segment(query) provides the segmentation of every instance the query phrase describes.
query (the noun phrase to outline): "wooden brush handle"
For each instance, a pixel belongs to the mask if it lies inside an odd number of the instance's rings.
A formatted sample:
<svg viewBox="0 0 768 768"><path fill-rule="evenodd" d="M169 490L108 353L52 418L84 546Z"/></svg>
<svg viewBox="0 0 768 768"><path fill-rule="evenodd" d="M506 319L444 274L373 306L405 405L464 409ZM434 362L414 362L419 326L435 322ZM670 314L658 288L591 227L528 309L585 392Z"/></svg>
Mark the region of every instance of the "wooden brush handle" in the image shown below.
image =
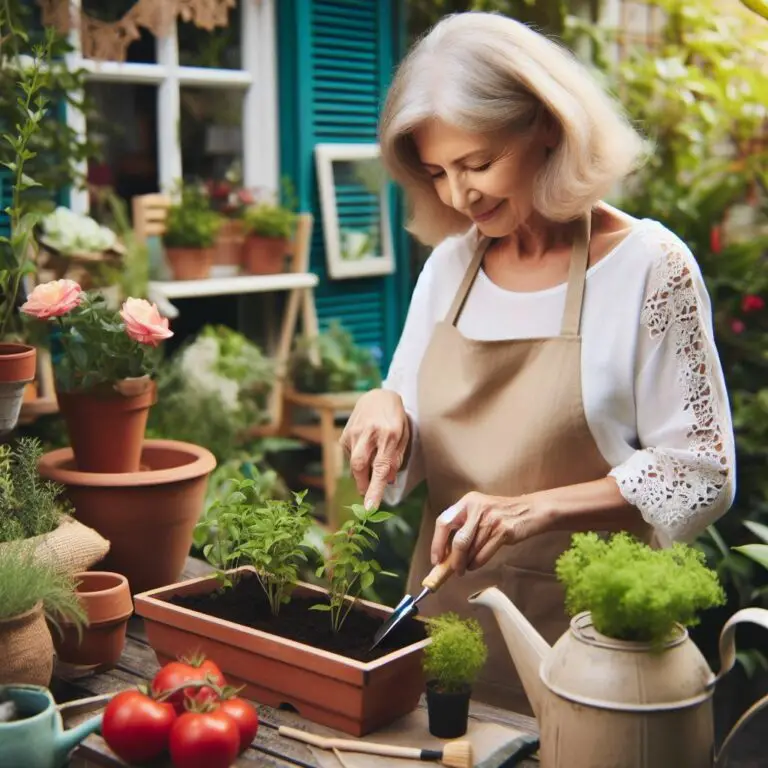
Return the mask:
<svg viewBox="0 0 768 768"><path fill-rule="evenodd" d="M404 747L321 736L285 726L281 726L278 730L279 734L322 749L331 750L336 749L343 751L370 754L416 760L420 759L422 750L418 748Z"/></svg>
<svg viewBox="0 0 768 768"><path fill-rule="evenodd" d="M453 572L448 559L433 568L422 582L422 586L428 589L432 592L436 592L448 579Z"/></svg>

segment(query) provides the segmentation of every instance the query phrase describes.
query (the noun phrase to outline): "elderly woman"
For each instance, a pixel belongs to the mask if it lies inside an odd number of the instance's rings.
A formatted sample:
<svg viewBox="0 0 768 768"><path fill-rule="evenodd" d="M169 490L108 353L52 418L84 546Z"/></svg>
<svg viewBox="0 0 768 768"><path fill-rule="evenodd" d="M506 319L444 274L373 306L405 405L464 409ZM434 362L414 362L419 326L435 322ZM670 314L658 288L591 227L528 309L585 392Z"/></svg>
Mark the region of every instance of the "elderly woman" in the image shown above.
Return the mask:
<svg viewBox="0 0 768 768"><path fill-rule="evenodd" d="M684 243L657 221L633 218L600 200L639 164L645 146L610 98L567 51L518 22L492 14L468 13L447 17L416 45L397 71L381 121L381 154L391 174L408 191L413 208L412 232L435 248L418 279L402 336L383 388L366 393L358 402L342 437L356 482L368 505L397 501L425 478L429 496L412 564L411 592L432 566L448 556L457 575L423 605L429 612L471 613L466 597L478 589L498 584L550 643L568 628L561 589L554 576L554 564L575 531L627 531L662 544L693 538L728 509L734 495L734 444L726 390L713 336L710 302L698 265ZM493 619L480 611L491 653L474 694L489 703L526 710L527 703Z"/></svg>

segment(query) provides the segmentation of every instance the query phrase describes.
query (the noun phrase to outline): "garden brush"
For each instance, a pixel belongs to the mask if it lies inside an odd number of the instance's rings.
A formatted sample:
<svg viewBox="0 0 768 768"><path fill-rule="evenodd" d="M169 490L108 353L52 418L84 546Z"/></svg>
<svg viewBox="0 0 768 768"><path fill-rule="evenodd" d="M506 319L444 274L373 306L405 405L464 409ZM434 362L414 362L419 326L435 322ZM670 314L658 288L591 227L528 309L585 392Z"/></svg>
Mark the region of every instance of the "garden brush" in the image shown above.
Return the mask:
<svg viewBox="0 0 768 768"><path fill-rule="evenodd" d="M446 743L439 749L423 749L416 747L406 747L331 737L325 737L286 726L278 726L262 720L263 725L276 730L281 735L324 750L346 752L353 752L397 758L424 761L438 762L450 768L473 768L473 755L471 742L464 740L459 740Z"/></svg>

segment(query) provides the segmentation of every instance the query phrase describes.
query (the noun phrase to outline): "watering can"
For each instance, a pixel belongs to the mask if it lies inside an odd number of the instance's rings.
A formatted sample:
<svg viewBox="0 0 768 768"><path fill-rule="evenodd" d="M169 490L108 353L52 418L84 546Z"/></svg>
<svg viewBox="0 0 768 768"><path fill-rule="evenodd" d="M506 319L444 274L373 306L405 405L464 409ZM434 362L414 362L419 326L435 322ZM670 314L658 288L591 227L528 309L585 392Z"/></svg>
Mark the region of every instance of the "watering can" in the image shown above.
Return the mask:
<svg viewBox="0 0 768 768"><path fill-rule="evenodd" d="M723 744L719 757L715 755L712 697L716 683L736 664L735 633L737 624L750 622L768 629L768 609L749 608L738 611L727 622L720 633L720 671L715 675L683 627L656 653L648 643L621 641L603 635L594 628L589 612L574 615L569 628L551 648L520 611L500 590L493 586L469 597L469 602L491 608L540 726L540 768L711 768L718 765L733 737L755 714L768 705L768 695L750 708L739 720Z"/></svg>
<svg viewBox="0 0 768 768"><path fill-rule="evenodd" d="M101 726L102 715L94 716L72 729L64 730L61 715L49 690L43 687L30 685L10 685L2 687L7 700L14 703L22 719L0 723L0 765L4 768L63 768L68 762L69 753L82 741Z"/></svg>

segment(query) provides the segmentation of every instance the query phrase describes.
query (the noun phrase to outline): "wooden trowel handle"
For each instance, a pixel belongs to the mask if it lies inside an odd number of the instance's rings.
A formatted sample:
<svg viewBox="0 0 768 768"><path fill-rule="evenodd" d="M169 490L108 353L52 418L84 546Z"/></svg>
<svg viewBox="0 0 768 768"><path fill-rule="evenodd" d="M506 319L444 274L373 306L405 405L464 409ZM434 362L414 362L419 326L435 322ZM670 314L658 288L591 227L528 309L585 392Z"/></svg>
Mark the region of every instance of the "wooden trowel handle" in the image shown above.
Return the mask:
<svg viewBox="0 0 768 768"><path fill-rule="evenodd" d="M453 572L448 559L433 568L422 582L422 586L432 592L436 592L448 579Z"/></svg>

